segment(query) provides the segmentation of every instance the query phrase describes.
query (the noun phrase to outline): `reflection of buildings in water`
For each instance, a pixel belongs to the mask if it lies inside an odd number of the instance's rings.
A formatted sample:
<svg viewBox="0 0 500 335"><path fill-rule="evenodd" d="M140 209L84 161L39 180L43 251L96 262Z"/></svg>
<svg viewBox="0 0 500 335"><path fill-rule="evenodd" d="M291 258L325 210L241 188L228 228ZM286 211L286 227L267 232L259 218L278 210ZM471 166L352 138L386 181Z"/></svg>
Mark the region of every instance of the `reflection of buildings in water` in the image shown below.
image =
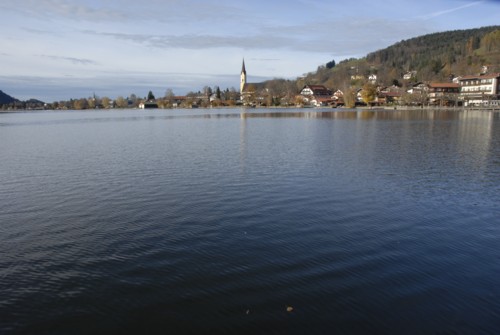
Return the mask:
<svg viewBox="0 0 500 335"><path fill-rule="evenodd" d="M481 111L463 110L459 115L460 122L456 140L457 140L458 148L457 150L461 150L460 154L469 156L468 160L473 166L469 168L480 169L484 169L488 160L490 155L493 154L491 146L492 145L494 118L495 113L491 112Z"/></svg>
<svg viewBox="0 0 500 335"><path fill-rule="evenodd" d="M364 120L380 119L381 120L433 120L437 119L444 120L451 120L457 118L457 112L453 111L417 110L413 111L397 110L385 110L381 109L367 110L363 109L359 110L332 110L320 109L313 111L301 109L295 109L291 110L287 109L278 111L266 112L254 111L250 112L246 110L237 115L241 119L252 118L295 118L318 119L341 119Z"/></svg>
<svg viewBox="0 0 500 335"><path fill-rule="evenodd" d="M245 110L233 116L237 116L241 119L240 128L240 157L242 169L244 168L246 157L246 148L247 144L246 123L248 118L293 118L316 119L349 120L367 121L376 120L401 121L399 136L414 136L413 121L424 121L428 126L428 132L422 136L427 136L431 142L440 141L439 136L447 136L441 132L445 130L433 121L448 121L457 122L456 127L450 124L452 132L448 135L455 137L456 151L451 154L466 156L467 160L469 168L476 168L483 167L491 154L491 146L495 113L486 111L456 110L414 110L410 111L400 110L316 110L313 111L298 109L271 111L267 110L260 111L254 109L250 110ZM364 144L366 146L373 142L366 138ZM372 139L375 134L364 134ZM412 143L409 138L403 143ZM366 125L359 129L367 130Z"/></svg>
<svg viewBox="0 0 500 335"><path fill-rule="evenodd" d="M407 110L361 109L357 110L341 109L336 110L322 109L318 109L314 111L306 111L303 109L263 109L260 111L257 109L244 109L237 113L221 113L205 114L189 116L183 116L181 117L202 118L214 118L218 119L223 118L238 118L242 119L255 118L295 118L318 119L339 119L370 120L374 119L381 120L389 120L400 121L405 120L409 121L422 120L453 120L467 118L483 118L490 113L495 113L488 111L460 110L444 110L436 109L430 110L426 109L418 110Z"/></svg>
<svg viewBox="0 0 500 335"><path fill-rule="evenodd" d="M358 112L354 111L319 111L307 112L299 110L288 111L284 111L272 112L242 112L238 115L241 119L256 118L295 118L318 119L358 119Z"/></svg>

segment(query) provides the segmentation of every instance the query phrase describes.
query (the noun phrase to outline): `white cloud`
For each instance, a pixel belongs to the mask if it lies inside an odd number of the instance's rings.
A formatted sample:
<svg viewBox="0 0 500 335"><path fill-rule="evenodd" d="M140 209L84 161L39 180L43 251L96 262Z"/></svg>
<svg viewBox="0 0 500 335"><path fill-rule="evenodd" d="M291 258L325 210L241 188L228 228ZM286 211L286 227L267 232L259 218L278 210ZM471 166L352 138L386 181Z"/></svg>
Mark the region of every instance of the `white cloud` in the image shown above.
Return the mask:
<svg viewBox="0 0 500 335"><path fill-rule="evenodd" d="M467 8L478 5L485 2L486 1L477 1L470 3L460 6L451 8L444 10L432 12L426 15L421 16L422 19L426 20L434 18L448 14Z"/></svg>
<svg viewBox="0 0 500 335"><path fill-rule="evenodd" d="M114 9L102 7L92 7L84 3L78 1L58 0L18 0L9 4L3 4L1 9L19 12L24 16L43 19L48 17L54 19L68 18L74 20L98 21L113 20L120 20L127 19L128 15L124 12L117 9Z"/></svg>
<svg viewBox="0 0 500 335"><path fill-rule="evenodd" d="M241 36L231 35L190 34L186 35L162 35L101 32L86 30L83 33L99 36L110 37L116 39L129 41L150 47L170 49L191 49L196 50L220 48L266 49L293 49L296 45L298 41L294 40L292 36L284 37L267 34L257 35L248 35L243 38Z"/></svg>
<svg viewBox="0 0 500 335"><path fill-rule="evenodd" d="M202 34L145 34L121 32L107 32L92 30L84 30L83 33L87 34L132 42L142 46L163 49L175 49L204 50L222 48L233 48L247 50L278 50L285 51L319 53L334 55L344 55L349 54L357 56L362 56L369 52L377 50L388 46L403 39L415 36L415 27L419 27L419 33L431 32L425 28L420 27L420 22L408 20L404 21L390 21L379 18L366 19L352 18L342 18L344 19L317 22L314 26L307 24L289 25L261 26L257 34L247 34L243 37L238 34L222 35L206 33Z"/></svg>
<svg viewBox="0 0 500 335"><path fill-rule="evenodd" d="M73 57L58 56L54 55L38 55L38 56L50 59L56 61L65 61L78 65L96 65L99 63L97 62L89 59Z"/></svg>
<svg viewBox="0 0 500 335"><path fill-rule="evenodd" d="M148 0L140 2L133 0L117 0L91 2L82 0L18 0L14 2L0 4L0 10L21 13L24 17L35 18L42 20L65 20L100 23L131 23L139 21L174 22L186 24L190 22L197 24L201 22L211 21L218 17L222 17L226 20L245 22L251 22L246 15L231 3L222 1L216 2L196 0L161 0Z"/></svg>

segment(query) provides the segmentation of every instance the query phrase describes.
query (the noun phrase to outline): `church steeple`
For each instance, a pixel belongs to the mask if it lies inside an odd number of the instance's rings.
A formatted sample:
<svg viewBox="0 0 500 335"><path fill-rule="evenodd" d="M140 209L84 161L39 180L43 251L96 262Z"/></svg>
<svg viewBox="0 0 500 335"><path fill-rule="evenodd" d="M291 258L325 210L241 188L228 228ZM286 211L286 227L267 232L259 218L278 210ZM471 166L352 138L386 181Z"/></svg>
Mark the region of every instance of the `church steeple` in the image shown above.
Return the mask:
<svg viewBox="0 0 500 335"><path fill-rule="evenodd" d="M242 68L241 73L246 75L246 72L244 59L243 57Z"/></svg>
<svg viewBox="0 0 500 335"><path fill-rule="evenodd" d="M244 59L243 58L242 68L240 76L240 93L243 93L244 87L246 83L246 72Z"/></svg>

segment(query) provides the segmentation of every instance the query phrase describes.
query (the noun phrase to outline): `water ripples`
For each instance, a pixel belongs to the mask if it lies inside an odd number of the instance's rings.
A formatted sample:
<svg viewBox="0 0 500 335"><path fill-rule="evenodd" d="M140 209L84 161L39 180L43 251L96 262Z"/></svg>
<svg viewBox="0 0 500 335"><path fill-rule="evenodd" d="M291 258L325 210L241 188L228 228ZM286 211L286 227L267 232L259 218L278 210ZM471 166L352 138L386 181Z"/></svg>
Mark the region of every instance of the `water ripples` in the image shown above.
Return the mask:
<svg viewBox="0 0 500 335"><path fill-rule="evenodd" d="M487 142L479 130L456 134L460 121L430 122L420 114L415 123L405 117L387 122L386 115L372 116L368 122L348 114L338 120L327 113L319 120L288 113L283 118L257 113L241 118L239 113L220 114L220 110L213 115L174 116L114 115L98 120L92 115L79 114L68 120L18 120L24 127L3 127L0 137L12 131L31 131L37 141L30 143L8 137L12 147L3 147L0 174L0 256L0 332L16 334L113 333L226 333L255 334L348 333L490 333L497 328L500 296L496 278L500 270L497 247L500 236L498 225L498 167L491 149L500 143L494 131ZM421 133L435 132L437 127L450 136L450 142L432 141ZM452 134L470 139L457 147ZM461 160L454 159L456 152L463 153ZM485 130L499 127L495 122ZM58 131L43 132L47 127Z"/></svg>

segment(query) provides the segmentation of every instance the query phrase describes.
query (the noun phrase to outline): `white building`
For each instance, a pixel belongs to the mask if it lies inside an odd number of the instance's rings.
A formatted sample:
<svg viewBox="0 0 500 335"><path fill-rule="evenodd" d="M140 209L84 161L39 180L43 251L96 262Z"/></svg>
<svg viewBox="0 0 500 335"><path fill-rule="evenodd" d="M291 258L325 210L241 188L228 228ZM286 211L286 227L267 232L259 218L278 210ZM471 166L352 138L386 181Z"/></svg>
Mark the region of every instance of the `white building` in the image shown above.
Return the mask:
<svg viewBox="0 0 500 335"><path fill-rule="evenodd" d="M500 88L500 73L492 73L490 74L465 76L459 79L459 82L461 90L460 97L464 102L464 106L473 105L482 105L487 104L493 101L499 100Z"/></svg>
<svg viewBox="0 0 500 335"><path fill-rule="evenodd" d="M417 72L418 71L410 71L408 72L403 75L403 79L405 80L409 80L416 76Z"/></svg>

